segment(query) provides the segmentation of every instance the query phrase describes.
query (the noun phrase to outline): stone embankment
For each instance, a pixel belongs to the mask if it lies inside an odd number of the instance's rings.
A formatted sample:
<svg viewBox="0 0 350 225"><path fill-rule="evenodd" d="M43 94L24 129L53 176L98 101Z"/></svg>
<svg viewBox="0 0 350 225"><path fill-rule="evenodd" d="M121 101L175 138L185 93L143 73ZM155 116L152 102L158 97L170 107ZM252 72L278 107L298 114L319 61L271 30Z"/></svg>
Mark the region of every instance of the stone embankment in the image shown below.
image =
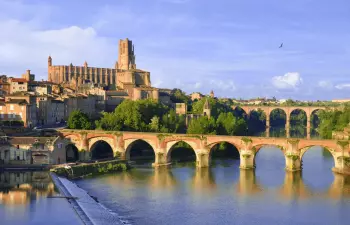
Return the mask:
<svg viewBox="0 0 350 225"><path fill-rule="evenodd" d="M117 214L110 211L99 203L84 190L79 187L74 183L63 177L60 177L53 173L51 173L52 178L54 182L59 189L62 195L64 195L71 204L83 222L85 224L92 225L96 224L97 225L111 224L120 225L124 224Z"/></svg>
<svg viewBox="0 0 350 225"><path fill-rule="evenodd" d="M72 179L77 178L89 176L115 172L125 171L130 169L130 166L127 161L117 160L113 160L109 161L92 163L85 163L74 165L67 165L59 166L50 170L59 176L60 176Z"/></svg>

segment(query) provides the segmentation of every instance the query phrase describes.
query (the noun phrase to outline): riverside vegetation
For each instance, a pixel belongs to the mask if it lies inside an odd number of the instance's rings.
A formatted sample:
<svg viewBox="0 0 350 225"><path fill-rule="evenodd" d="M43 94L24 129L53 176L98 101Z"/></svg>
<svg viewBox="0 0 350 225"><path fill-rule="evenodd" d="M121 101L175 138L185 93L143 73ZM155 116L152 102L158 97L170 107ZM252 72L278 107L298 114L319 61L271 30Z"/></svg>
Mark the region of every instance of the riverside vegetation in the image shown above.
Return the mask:
<svg viewBox="0 0 350 225"><path fill-rule="evenodd" d="M125 100L112 112L102 112L100 118L94 121L90 120L88 116L80 111L74 111L70 116L68 120L68 128L73 129L95 129L111 131L130 131L149 132L172 133L203 134L253 136L265 131L266 117L265 113L260 110L252 111L249 118L244 111L238 107L234 110L231 107L233 103L228 100L224 101L216 98L205 97L200 100L191 101L185 93L178 89L174 89L171 95L172 102L182 102L187 104L189 113L202 114L204 104L207 98L212 109L210 118L204 116L190 122L186 128L185 115L176 115L175 110L155 101L148 99L135 101ZM342 130L350 121L350 106L345 105L343 110L320 110L312 114L311 119L311 127L316 130L322 138L330 138L333 130ZM305 136L305 132L307 120L305 111L299 110L294 110L291 114L290 122L291 132L298 132ZM270 120L271 127L284 128L286 121L286 115L284 111L278 109L271 111ZM289 100L282 106L294 106L296 105L307 106L307 103L299 103ZM314 105L329 106L335 105L330 103L319 102ZM283 135L284 129L280 129L281 134Z"/></svg>
<svg viewBox="0 0 350 225"><path fill-rule="evenodd" d="M51 169L51 172L53 172L60 176L63 176L68 178L72 178L72 179L81 177L97 175L109 173L114 172L119 172L128 170L131 168L126 161L115 160L111 160L111 161L100 162L85 164L73 165L68 168L63 167L59 167Z"/></svg>

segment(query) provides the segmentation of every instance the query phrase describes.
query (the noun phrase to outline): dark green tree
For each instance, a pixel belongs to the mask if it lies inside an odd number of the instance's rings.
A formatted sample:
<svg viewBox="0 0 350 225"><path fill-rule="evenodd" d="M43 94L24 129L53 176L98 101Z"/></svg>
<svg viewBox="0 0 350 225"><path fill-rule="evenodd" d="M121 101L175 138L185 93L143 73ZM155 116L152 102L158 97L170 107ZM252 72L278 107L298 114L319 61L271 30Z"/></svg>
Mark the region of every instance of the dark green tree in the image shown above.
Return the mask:
<svg viewBox="0 0 350 225"><path fill-rule="evenodd" d="M92 129L92 124L87 114L84 113L79 110L74 110L69 116L67 124L69 129L85 129L87 130Z"/></svg>

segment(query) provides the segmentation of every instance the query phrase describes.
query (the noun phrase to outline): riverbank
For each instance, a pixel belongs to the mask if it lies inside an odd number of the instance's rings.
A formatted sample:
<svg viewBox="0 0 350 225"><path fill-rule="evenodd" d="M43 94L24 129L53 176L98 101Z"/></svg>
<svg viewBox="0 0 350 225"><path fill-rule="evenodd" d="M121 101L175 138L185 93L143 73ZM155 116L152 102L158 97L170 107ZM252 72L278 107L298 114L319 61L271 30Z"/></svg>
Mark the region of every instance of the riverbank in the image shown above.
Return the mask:
<svg viewBox="0 0 350 225"><path fill-rule="evenodd" d="M84 163L76 165L71 165L59 166L51 169L50 171L58 175L58 176L65 177L71 179L80 178L88 176L98 175L107 173L125 171L130 169L131 167L126 160L112 160L110 161L91 163Z"/></svg>
<svg viewBox="0 0 350 225"><path fill-rule="evenodd" d="M63 177L60 177L53 173L51 173L51 177L55 184L59 189L61 193L65 196L72 206L81 219L85 224L113 224L120 225L124 224L120 219L117 214L110 211L98 202L84 190L79 187L74 183Z"/></svg>

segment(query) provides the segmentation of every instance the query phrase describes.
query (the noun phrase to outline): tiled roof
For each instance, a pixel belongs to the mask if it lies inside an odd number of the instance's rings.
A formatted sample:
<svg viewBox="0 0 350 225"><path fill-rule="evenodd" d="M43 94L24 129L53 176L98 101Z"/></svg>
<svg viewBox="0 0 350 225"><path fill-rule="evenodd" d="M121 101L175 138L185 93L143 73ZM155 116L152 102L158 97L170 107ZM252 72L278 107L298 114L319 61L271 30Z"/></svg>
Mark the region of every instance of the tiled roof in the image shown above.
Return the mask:
<svg viewBox="0 0 350 225"><path fill-rule="evenodd" d="M22 78L12 78L11 81L14 82L28 82L26 79Z"/></svg>
<svg viewBox="0 0 350 225"><path fill-rule="evenodd" d="M7 143L14 145L28 144L27 145L35 143L35 142L43 144L47 143L47 141L51 141L51 142L55 140L57 138L55 137L8 137Z"/></svg>
<svg viewBox="0 0 350 225"><path fill-rule="evenodd" d="M11 99L8 101L6 101L6 104L21 104L19 105L24 104L28 104L28 102L26 100L22 99Z"/></svg>

